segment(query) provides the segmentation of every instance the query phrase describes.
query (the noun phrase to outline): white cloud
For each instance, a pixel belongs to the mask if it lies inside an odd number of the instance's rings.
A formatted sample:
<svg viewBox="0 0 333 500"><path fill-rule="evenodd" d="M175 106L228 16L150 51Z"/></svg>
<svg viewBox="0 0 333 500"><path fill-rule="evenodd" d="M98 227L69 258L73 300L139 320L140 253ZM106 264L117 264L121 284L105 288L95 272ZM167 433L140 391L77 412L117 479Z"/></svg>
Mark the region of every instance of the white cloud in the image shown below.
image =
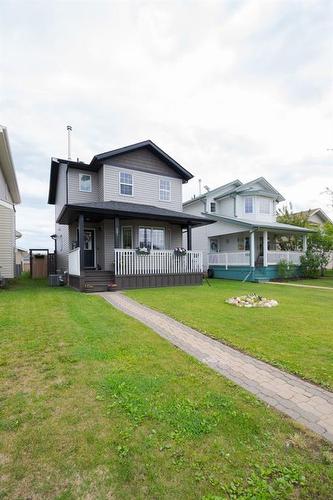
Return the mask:
<svg viewBox="0 0 333 500"><path fill-rule="evenodd" d="M253 0L170 2L42 2L19 3L7 1L2 2L1 63L0 99L3 123L8 127L23 197L23 205L18 209L20 228L26 232L28 246L53 245L48 236L54 231L53 211L46 206L50 156L66 156L66 124L73 125L73 156L88 162L94 154L150 137L178 161L212 187L237 177L246 181L261 175L267 177L296 206L302 208L315 204L325 206L326 200L320 194L328 184L332 186L333 154L325 150L333 146L332 127L332 3L326 0L285 2ZM197 190L197 179L185 187L185 198Z"/></svg>

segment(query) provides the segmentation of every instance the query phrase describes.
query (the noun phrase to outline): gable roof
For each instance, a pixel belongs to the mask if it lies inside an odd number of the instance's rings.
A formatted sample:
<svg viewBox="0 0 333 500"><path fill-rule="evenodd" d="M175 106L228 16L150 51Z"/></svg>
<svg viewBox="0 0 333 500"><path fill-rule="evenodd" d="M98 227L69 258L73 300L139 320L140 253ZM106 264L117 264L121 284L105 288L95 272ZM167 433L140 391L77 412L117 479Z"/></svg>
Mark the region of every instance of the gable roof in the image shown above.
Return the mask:
<svg viewBox="0 0 333 500"><path fill-rule="evenodd" d="M189 172L171 157L155 144L150 140L146 140L141 142L120 148L96 155L92 158L91 165L95 165L106 160L125 153L131 152L145 148L149 149L152 152L157 156L180 175L183 180L188 181L194 176Z"/></svg>
<svg viewBox="0 0 333 500"><path fill-rule="evenodd" d="M198 196L196 196L188 200L183 203L183 206L188 205L197 201L213 195L214 199L215 200L216 200L231 193L235 191L235 189L231 186L238 186L242 185L242 182L238 179L235 180L228 183L208 191Z"/></svg>
<svg viewBox="0 0 333 500"><path fill-rule="evenodd" d="M295 211L294 215L300 215L308 218L308 219L312 216L317 215L325 222L333 223L329 216L320 208L316 208L314 209L310 209L302 211L296 212Z"/></svg>
<svg viewBox="0 0 333 500"><path fill-rule="evenodd" d="M6 127L0 125L0 167L2 171L10 193L13 203L17 204L21 203L21 199L15 170L10 147L8 135Z"/></svg>
<svg viewBox="0 0 333 500"><path fill-rule="evenodd" d="M284 201L285 199L264 177L260 177L256 179L241 185L240 187L236 189L236 193L249 194L270 194L275 197L276 201ZM255 188L258 183L263 189Z"/></svg>
<svg viewBox="0 0 333 500"><path fill-rule="evenodd" d="M150 140L146 140L141 142L95 155L91 160L90 164L57 158L51 158L51 164L49 190L48 201L49 204L55 204L59 169L60 164L64 164L71 168L83 170L87 170L95 172L99 170L105 160L116 157L122 154L127 153L146 148L155 154L170 167L177 172L184 182L186 182L194 176L160 148Z"/></svg>

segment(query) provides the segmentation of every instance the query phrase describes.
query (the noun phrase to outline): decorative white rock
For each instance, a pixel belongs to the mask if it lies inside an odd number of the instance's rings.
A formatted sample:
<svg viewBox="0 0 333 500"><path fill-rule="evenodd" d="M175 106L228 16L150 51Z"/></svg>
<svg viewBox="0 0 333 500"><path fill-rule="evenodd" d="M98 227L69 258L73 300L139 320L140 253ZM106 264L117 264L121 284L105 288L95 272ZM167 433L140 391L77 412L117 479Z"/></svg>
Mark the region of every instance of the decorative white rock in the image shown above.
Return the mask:
<svg viewBox="0 0 333 500"><path fill-rule="evenodd" d="M253 293L246 295L237 297L233 297L226 299L226 303L239 307L254 308L252 307L261 308L270 308L278 306L278 302L273 299L268 299L262 296Z"/></svg>

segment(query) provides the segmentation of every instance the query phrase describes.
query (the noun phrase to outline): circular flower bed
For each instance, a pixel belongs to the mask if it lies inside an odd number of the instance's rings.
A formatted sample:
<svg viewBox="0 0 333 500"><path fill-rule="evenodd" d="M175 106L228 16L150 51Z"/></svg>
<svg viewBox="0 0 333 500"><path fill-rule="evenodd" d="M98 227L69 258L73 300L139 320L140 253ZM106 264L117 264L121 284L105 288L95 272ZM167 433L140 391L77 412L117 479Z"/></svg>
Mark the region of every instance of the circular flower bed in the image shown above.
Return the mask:
<svg viewBox="0 0 333 500"><path fill-rule="evenodd" d="M262 296L253 293L251 294L235 297L230 298L225 301L227 303L239 307L254 308L252 307L269 308L276 307L279 303L273 299L268 299Z"/></svg>

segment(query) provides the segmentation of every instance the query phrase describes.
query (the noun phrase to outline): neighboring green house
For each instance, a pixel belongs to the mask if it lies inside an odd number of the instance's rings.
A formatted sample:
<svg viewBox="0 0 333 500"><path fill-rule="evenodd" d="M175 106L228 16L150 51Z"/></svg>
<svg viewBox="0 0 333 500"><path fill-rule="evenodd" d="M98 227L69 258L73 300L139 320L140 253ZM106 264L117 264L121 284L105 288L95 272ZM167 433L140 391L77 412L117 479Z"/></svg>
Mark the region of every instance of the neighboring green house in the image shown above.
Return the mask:
<svg viewBox="0 0 333 500"><path fill-rule="evenodd" d="M277 278L279 261L284 260L299 267L301 255L305 252L307 243L307 234L312 231L306 228L277 222L276 217L276 210L278 203L284 201L283 197L265 178L261 177L250 182L244 184L238 179L185 202L183 206L184 211L199 216L209 216L216 221L213 225L193 229L193 248L203 252L204 269L209 271L214 277L241 280L245 279L254 281L267 280ZM280 237L295 235L303 236L303 250L284 251L279 244Z"/></svg>
<svg viewBox="0 0 333 500"><path fill-rule="evenodd" d="M7 130L4 126L0 126L0 275L2 279L10 279L14 278L16 273L15 268L15 254L16 238L22 236L16 231L15 210L15 205L20 203L21 200L16 175L10 148Z"/></svg>

